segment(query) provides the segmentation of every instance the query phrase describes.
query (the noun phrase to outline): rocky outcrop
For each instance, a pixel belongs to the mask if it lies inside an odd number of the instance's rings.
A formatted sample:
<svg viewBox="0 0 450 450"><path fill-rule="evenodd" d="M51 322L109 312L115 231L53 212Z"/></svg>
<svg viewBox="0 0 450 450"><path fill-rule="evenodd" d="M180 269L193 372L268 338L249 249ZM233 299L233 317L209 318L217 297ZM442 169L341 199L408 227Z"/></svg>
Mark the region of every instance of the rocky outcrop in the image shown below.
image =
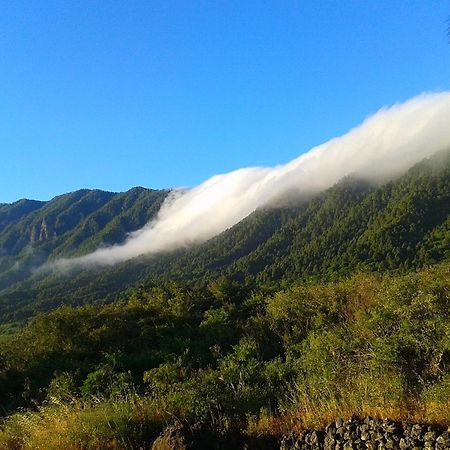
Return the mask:
<svg viewBox="0 0 450 450"><path fill-rule="evenodd" d="M30 243L33 244L39 242L45 242L51 240L56 236L56 232L54 231L52 226L48 224L45 218L43 218L40 224L35 224L32 228L30 238Z"/></svg>
<svg viewBox="0 0 450 450"><path fill-rule="evenodd" d="M310 430L298 435L294 434L284 437L280 445L280 450L321 450L378 450L393 449L408 450L430 449L439 450L450 449L450 428L393 421L385 419L381 420L368 417L362 420L353 418L346 421L338 419L322 430Z"/></svg>

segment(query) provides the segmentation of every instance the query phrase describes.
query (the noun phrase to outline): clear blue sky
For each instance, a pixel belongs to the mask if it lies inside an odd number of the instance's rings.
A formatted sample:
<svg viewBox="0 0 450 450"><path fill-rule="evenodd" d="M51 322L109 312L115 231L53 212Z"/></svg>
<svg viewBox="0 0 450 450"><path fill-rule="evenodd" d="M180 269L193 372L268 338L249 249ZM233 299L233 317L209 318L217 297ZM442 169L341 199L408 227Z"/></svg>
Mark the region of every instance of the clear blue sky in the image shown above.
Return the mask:
<svg viewBox="0 0 450 450"><path fill-rule="evenodd" d="M381 106L406 99L424 91L450 90L450 48L446 36L450 5L448 1L387 0L219 1L82 1L2 1L0 13L0 153L1 157L0 202L10 202L20 198L48 199L58 194L85 187L119 191L138 185L157 188L195 185L212 175L245 166L283 164L313 146L345 132Z"/></svg>

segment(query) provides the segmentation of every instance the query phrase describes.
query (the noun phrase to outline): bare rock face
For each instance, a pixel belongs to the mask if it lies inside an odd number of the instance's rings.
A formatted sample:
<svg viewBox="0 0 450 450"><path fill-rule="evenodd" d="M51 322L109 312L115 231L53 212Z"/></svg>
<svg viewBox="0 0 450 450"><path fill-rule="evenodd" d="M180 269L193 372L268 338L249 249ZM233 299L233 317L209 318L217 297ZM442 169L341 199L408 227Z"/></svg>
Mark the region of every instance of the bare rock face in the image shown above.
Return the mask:
<svg viewBox="0 0 450 450"><path fill-rule="evenodd" d="M32 226L30 237L30 243L32 244L50 241L56 236L56 233L51 225L47 223L45 217L40 224L36 224Z"/></svg>
<svg viewBox="0 0 450 450"><path fill-rule="evenodd" d="M306 431L300 435L294 435L286 436L282 439L280 449L285 450L301 449L316 450L348 450L355 449L359 450L410 449L419 449L450 450L450 430L442 427L391 421L387 419L381 420L368 417L363 419L351 418L346 421L340 418L330 424L323 430Z"/></svg>

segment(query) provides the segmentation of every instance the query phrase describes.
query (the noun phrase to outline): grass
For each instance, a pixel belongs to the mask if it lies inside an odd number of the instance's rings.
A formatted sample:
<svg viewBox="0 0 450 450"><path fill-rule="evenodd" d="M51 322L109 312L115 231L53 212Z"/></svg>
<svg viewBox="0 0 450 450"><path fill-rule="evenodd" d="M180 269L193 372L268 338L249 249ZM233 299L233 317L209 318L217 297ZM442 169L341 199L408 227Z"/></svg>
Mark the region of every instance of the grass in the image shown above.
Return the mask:
<svg viewBox="0 0 450 450"><path fill-rule="evenodd" d="M103 449L110 450L129 449L180 450L186 448L185 440L178 430L189 425L185 419L176 417L168 412L160 411L152 399L135 397L127 400L108 400L96 402L84 402L78 401L62 406L48 405L35 412L16 413L6 421L0 432L0 449L28 450L80 450ZM235 433L257 442L272 438L272 443L285 434L312 428L320 428L340 417L347 418L356 416L363 417L389 418L394 420L447 425L450 421L450 400L439 402L416 403L414 408L400 404L358 404L340 401L336 398L326 401L304 400L280 416L263 409L258 416L248 416L245 424L241 424L241 429L235 429ZM195 440L195 423L190 429Z"/></svg>
<svg viewBox="0 0 450 450"><path fill-rule="evenodd" d="M147 399L136 398L126 401L104 401L97 403L76 402L70 405L62 406L44 406L37 412L17 413L9 418L0 432L0 449L36 449L57 450L64 449L68 450L85 449L117 449L140 448L142 444L147 447L158 435L170 418L164 413L156 411L152 402Z"/></svg>

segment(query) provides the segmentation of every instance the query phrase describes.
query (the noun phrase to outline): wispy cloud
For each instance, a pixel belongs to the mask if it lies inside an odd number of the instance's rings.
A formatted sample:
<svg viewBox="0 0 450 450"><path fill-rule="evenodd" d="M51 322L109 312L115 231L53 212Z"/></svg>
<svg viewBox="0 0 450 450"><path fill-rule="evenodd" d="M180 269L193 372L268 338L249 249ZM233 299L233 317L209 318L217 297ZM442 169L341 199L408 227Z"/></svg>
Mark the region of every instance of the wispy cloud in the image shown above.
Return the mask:
<svg viewBox="0 0 450 450"><path fill-rule="evenodd" d="M450 147L450 92L418 96L405 103L382 109L345 135L331 140L310 150L287 164L269 168L263 167L246 168L212 177L193 189L172 192L163 205L156 218L141 229L129 235L125 243L100 249L83 257L59 260L52 266L60 268L69 268L79 266L112 265L143 254L155 254L203 242L234 225L258 208L277 201L287 194L292 196L321 191L331 186L348 174L355 173L365 178L391 177L406 170L416 162L442 149Z"/></svg>

